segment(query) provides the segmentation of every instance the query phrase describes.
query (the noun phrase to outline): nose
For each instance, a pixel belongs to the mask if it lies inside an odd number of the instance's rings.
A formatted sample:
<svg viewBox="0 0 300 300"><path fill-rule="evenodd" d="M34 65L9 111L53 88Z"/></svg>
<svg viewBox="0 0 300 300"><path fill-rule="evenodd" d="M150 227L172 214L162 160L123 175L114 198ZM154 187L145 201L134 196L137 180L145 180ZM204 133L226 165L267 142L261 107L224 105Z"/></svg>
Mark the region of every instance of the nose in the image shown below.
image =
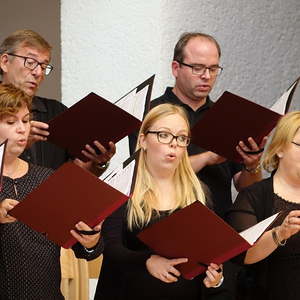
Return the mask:
<svg viewBox="0 0 300 300"><path fill-rule="evenodd" d="M26 129L25 130L25 125L21 120L18 124L17 128L17 132L20 133L24 133Z"/></svg>
<svg viewBox="0 0 300 300"><path fill-rule="evenodd" d="M44 75L44 73L40 64L38 64L31 72L31 74L35 77L39 77Z"/></svg>
<svg viewBox="0 0 300 300"><path fill-rule="evenodd" d="M211 78L209 67L208 69L207 67L201 76L202 78L209 79Z"/></svg>
<svg viewBox="0 0 300 300"><path fill-rule="evenodd" d="M170 143L171 148L172 147L176 147L177 145L177 141L176 137L173 137Z"/></svg>

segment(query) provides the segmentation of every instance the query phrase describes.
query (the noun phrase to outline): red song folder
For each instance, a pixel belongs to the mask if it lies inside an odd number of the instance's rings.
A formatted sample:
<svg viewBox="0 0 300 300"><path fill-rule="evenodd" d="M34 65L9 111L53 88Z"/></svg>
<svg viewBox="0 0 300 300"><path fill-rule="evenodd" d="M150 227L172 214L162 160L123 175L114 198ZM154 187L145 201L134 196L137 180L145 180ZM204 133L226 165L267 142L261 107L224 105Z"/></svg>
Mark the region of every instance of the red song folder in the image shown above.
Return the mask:
<svg viewBox="0 0 300 300"><path fill-rule="evenodd" d="M10 212L10 214L36 231L46 234L48 239L65 248L71 247L76 241L70 233L70 229L75 229L75 224L82 221L92 227L98 224L119 207L128 200L128 196L122 193L84 169L71 162L67 162L58 169L16 206Z"/></svg>
<svg viewBox="0 0 300 300"><path fill-rule="evenodd" d="M212 211L198 201L192 204L151 225L141 232L138 236L141 240L159 255L169 258L188 258L188 262L177 266L183 277L187 279L191 279L205 271L211 262L218 264L222 263L250 248L253 244L274 221L280 214L276 214L255 225L239 234Z"/></svg>
<svg viewBox="0 0 300 300"><path fill-rule="evenodd" d="M205 149L216 153L232 161L240 162L243 160L236 150L239 141L243 141L247 144L248 137L252 137L259 146L264 136L267 136L276 125L281 116L281 115L271 110L232 93L226 91L213 106L204 116L201 120L198 121L192 129L192 142Z"/></svg>

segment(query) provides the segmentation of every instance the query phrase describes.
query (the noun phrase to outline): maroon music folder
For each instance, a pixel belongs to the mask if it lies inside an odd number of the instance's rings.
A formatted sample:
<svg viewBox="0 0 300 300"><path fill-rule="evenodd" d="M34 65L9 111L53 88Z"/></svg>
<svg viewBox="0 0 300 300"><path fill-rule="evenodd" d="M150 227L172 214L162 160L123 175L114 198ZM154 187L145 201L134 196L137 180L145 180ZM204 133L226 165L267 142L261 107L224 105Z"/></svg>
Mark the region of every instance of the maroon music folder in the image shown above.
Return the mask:
<svg viewBox="0 0 300 300"><path fill-rule="evenodd" d="M277 214L259 223L240 234L237 232L209 209L198 201L192 204L149 226L138 235L142 242L149 246L156 254L169 258L188 258L188 262L177 266L183 277L187 279L191 279L205 271L211 262L218 264L222 263L250 248L259 237L274 221L279 216Z"/></svg>
<svg viewBox="0 0 300 300"><path fill-rule="evenodd" d="M72 156L80 159L86 162L87 158L80 152L85 148L86 143L92 146L94 141L97 140L107 148L109 141L116 143L117 142L129 134L137 130L141 126L141 121L117 106L94 93L90 93L84 98L56 117L49 122L49 130L50 134L48 138L49 141L67 150Z"/></svg>
<svg viewBox="0 0 300 300"><path fill-rule="evenodd" d="M269 109L239 96L226 91L206 114L202 119L198 121L192 129L192 143L196 144L201 147L209 151L212 151L232 161L241 162L242 159L236 150L239 141L243 141L247 144L248 137L252 137L259 146L264 136L267 136L276 125L281 116L280 114L274 112Z"/></svg>
<svg viewBox="0 0 300 300"><path fill-rule="evenodd" d="M71 247L76 241L70 233L70 229L75 229L75 224L82 221L92 227L98 224L129 199L127 196L115 189L92 174L71 162L67 162L50 176L21 202L10 211L10 214L36 231L46 234L48 239L65 248Z"/></svg>

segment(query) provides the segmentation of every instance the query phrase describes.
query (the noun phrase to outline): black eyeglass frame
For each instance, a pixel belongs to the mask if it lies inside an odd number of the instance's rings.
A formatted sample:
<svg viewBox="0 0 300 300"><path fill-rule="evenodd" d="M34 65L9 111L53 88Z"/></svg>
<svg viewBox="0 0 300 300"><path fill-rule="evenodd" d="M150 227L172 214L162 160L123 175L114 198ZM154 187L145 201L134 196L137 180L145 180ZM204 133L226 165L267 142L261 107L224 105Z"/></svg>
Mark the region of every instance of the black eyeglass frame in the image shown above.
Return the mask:
<svg viewBox="0 0 300 300"><path fill-rule="evenodd" d="M148 134L156 134L158 142L162 143L163 144L171 144L174 139L176 140L178 146L182 147L186 147L190 144L191 138L191 137L184 135L179 135L177 136L171 133L172 132L162 131L153 131L149 130L145 133ZM162 133L167 134L172 136L172 139L168 142L163 142L160 140L160 136L158 136ZM178 142L178 138L180 137L184 137L187 138L187 141L185 145L181 144L181 142Z"/></svg>
<svg viewBox="0 0 300 300"><path fill-rule="evenodd" d="M47 77L50 73L51 73L54 68L52 65L44 63L39 62L39 61L34 58L25 56L18 55L13 53L8 53L6 54L12 56L22 58L24 59L24 67L32 71L39 65L40 65L43 72ZM35 66L33 67L29 67L27 64L26 66L26 62L29 58L35 62Z"/></svg>
<svg viewBox="0 0 300 300"><path fill-rule="evenodd" d="M198 64L200 65L193 65L187 64L181 61L175 61L184 66L190 67L192 69L192 73L195 75L201 75L205 74L205 73L208 68L210 75L211 76L216 77L220 75L221 75L222 71L223 71L223 67L219 66L219 65L208 67L204 65ZM195 67L196 68L198 67L202 68L202 71L200 72L195 71ZM215 74L213 73L214 67L217 70Z"/></svg>
<svg viewBox="0 0 300 300"><path fill-rule="evenodd" d="M295 145L300 147L300 143L299 143L292 141L290 142Z"/></svg>

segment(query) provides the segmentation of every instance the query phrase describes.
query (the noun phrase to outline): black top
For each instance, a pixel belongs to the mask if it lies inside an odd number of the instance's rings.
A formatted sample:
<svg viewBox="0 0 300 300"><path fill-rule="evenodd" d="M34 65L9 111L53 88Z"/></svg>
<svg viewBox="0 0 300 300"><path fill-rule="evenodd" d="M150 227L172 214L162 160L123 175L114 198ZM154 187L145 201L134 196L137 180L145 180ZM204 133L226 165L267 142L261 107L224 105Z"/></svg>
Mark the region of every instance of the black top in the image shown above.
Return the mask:
<svg viewBox="0 0 300 300"><path fill-rule="evenodd" d="M179 277L177 282L173 283L165 283L154 277L146 270L146 261L153 252L136 237L140 230L136 229L132 232L127 228L126 215L126 204L105 220L103 227L103 233L105 246L104 257L95 297L96 300L101 299L110 300L141 299L145 300L149 299L174 300L178 299L201 300L201 294L203 275L197 276L193 280L189 280ZM170 214L169 211L163 211L158 215L152 217L151 224Z"/></svg>
<svg viewBox="0 0 300 300"><path fill-rule="evenodd" d="M25 150L21 156L21 158L31 163L43 166L49 168L56 169L70 158L68 154L64 149L57 146L49 142L40 141L33 144L30 148ZM32 110L33 116L33 120L39 121L47 123L52 119L67 109L63 104L55 100L44 98L39 97L35 96L33 99L33 105Z"/></svg>
<svg viewBox="0 0 300 300"><path fill-rule="evenodd" d="M215 212L222 217L223 217L228 209L232 206L231 185L232 179L235 174L242 170L242 165L234 162L226 161L223 163L205 167L197 173L198 178L206 184L210 189ZM205 113L215 104L207 97L206 103L195 111L189 106L185 104L172 92L172 88L168 87L163 95L155 100L151 101L151 107L153 107L165 103L169 103L181 106L186 110L190 122L190 126L193 127L198 121L202 119ZM194 155L207 151L199 147L192 143L191 143L188 148L189 155Z"/></svg>
<svg viewBox="0 0 300 300"><path fill-rule="evenodd" d="M266 259L258 263L251 265L248 280L253 280L252 285L248 286L249 290L247 299L261 299L270 300L283 299L287 300L300 299L300 292L299 288L300 284L300 234L298 233L288 239L285 247L279 247ZM227 221L239 232L280 211L300 209L300 203L294 203L282 198L274 193L273 186L273 177L254 184L240 192L232 208L228 214ZM240 257L244 259L245 254Z"/></svg>
<svg viewBox="0 0 300 300"><path fill-rule="evenodd" d="M43 235L31 229L26 225L18 221L12 223L0 224L0 300L14 300L19 299L34 300L38 299L49 300L54 300L64 299L60 291L61 272L60 267L60 247L50 241ZM53 172L52 170L30 164L27 174L19 178L14 179L4 176L2 190L0 193L0 201L9 198L20 201L43 181ZM102 243L98 244L93 253L88 253L78 242L73 248L77 257L90 260L99 256L103 249Z"/></svg>

